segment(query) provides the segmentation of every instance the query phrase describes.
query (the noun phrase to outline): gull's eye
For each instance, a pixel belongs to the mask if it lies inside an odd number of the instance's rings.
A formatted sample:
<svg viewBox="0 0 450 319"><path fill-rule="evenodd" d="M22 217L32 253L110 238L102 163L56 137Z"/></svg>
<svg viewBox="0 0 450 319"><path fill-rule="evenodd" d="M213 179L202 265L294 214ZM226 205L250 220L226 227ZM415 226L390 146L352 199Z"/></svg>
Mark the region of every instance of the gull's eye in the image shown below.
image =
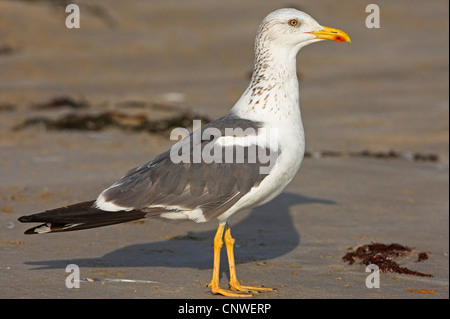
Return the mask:
<svg viewBox="0 0 450 319"><path fill-rule="evenodd" d="M291 26L297 26L299 23L300 22L296 19L293 19L289 20L288 24Z"/></svg>

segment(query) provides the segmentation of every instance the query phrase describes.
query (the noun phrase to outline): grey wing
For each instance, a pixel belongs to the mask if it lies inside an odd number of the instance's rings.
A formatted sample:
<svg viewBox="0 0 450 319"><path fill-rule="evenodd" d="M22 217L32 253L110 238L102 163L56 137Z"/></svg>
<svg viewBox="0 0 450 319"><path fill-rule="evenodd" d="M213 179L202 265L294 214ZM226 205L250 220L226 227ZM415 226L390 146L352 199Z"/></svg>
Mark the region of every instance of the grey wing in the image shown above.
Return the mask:
<svg viewBox="0 0 450 319"><path fill-rule="evenodd" d="M241 146L231 146L221 147L222 155L233 147L233 154L238 154L238 148L242 148L239 154L244 154L243 161L229 163L219 162L205 163L202 159L200 163L193 163L193 156L195 143L192 132L189 141L190 159L187 163L182 162L176 163L171 159L170 150L160 155L148 163L128 172L124 177L101 194L103 201L125 209L137 209L146 212L148 217L160 217L172 219L191 219L195 221L206 221L216 217L230 209L234 204L254 187L258 186L267 175L260 172L260 167L266 165L250 160L249 153L253 148ZM223 118L202 128L202 131L212 125L224 133L223 126L232 124L249 125L249 122L241 123L235 119ZM199 141L202 151L208 143L213 143L213 140ZM257 152L269 152L270 150L256 146Z"/></svg>

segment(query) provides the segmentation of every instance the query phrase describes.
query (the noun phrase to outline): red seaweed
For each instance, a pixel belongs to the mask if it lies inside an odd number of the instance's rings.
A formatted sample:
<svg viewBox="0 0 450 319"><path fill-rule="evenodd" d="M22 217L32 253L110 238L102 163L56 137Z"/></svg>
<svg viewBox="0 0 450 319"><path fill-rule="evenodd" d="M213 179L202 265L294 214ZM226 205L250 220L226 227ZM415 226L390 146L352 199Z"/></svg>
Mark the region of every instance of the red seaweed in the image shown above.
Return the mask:
<svg viewBox="0 0 450 319"><path fill-rule="evenodd" d="M354 251L350 249L348 253L341 259L350 265L355 263L357 259L361 260L359 264L367 265L372 264L376 264L379 268L381 272L389 272L426 277L432 277L432 275L411 270L405 267L402 267L392 259L395 258L409 255L412 250L411 248L395 243L387 245L380 243L370 243L372 244L359 246ZM426 260L429 257L424 253L420 253L419 256L418 261Z"/></svg>

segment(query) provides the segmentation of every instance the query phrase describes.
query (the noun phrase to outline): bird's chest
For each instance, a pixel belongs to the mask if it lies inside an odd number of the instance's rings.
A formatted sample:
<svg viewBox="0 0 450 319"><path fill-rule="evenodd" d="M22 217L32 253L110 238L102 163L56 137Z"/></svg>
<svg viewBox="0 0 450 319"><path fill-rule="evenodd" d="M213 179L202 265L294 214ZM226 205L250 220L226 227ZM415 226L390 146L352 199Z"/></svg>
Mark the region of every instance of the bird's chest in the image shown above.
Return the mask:
<svg viewBox="0 0 450 319"><path fill-rule="evenodd" d="M280 143L280 152L275 165L272 172L268 177L272 177L267 181L270 181L271 188L274 188L273 192L279 194L291 181L295 176L299 169L304 156L305 146L303 135L296 135L296 139L295 137L289 138L289 141L285 140L285 143Z"/></svg>
<svg viewBox="0 0 450 319"><path fill-rule="evenodd" d="M303 128L300 126L289 131L284 130L280 130L278 140L279 154L271 171L264 179L259 186L260 186L255 192L253 199L248 202L249 206L255 207L266 203L279 195L292 180L295 176L299 169L304 155L305 147Z"/></svg>

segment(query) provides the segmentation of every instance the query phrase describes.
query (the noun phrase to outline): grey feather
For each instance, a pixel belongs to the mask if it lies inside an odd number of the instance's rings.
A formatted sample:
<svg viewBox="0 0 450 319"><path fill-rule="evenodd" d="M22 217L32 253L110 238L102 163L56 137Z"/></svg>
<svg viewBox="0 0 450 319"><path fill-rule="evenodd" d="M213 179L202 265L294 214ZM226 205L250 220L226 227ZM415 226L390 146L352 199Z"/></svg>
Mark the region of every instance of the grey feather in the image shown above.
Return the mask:
<svg viewBox="0 0 450 319"><path fill-rule="evenodd" d="M172 207L176 211L188 211L201 207L205 219L209 220L218 216L225 212L254 187L258 186L267 175L260 173L260 167L266 165L258 162L254 163L249 162L248 153L250 147L234 146L222 147L222 156L227 148L233 148L233 155L237 153L237 148L241 147L244 155L244 163L203 163L192 163L193 149L195 144L192 137L194 133L189 134L190 142L191 159L190 163L174 163L170 157L170 151L165 152L146 164L128 172L122 179L103 193L104 198L106 202L111 202L119 206L128 207L147 212L147 217L159 217L161 213L161 207ZM256 130L260 127L259 123L237 117L230 114L202 127L201 132L208 128L214 128L220 130L222 137L226 135L226 128L240 128L245 131L248 127ZM201 141L201 150L212 140ZM264 148L259 148L258 151L269 152Z"/></svg>

